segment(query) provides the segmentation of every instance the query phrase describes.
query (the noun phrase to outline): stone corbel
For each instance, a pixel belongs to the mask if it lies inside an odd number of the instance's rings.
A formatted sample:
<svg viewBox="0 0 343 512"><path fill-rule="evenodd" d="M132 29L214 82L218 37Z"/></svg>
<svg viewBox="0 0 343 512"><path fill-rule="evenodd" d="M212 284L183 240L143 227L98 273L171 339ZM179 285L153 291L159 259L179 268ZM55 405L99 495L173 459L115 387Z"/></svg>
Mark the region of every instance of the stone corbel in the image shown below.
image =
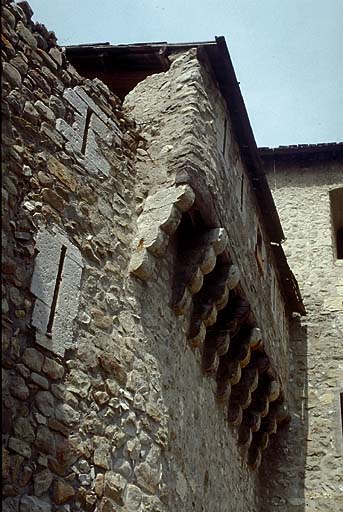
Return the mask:
<svg viewBox="0 0 343 512"><path fill-rule="evenodd" d="M204 276L211 273L215 268L217 261L217 256L224 252L228 242L226 233L223 228L214 228L201 236L196 242L196 246L191 248L183 256L184 264L182 264L174 292L173 308L176 315L182 315L187 312L192 302L192 296L196 294L201 290L204 280ZM215 304L216 300L220 303L220 301L224 301L226 290L223 293L213 297L213 315L216 315L217 308ZM203 325L202 327L199 323L199 331L206 333ZM193 343L198 344L197 339Z"/></svg>
<svg viewBox="0 0 343 512"><path fill-rule="evenodd" d="M133 245L133 252L129 266L129 272L144 281L148 280L154 270L156 258L160 258L165 254L170 238L176 231L181 220L182 214L188 211L194 203L195 196L191 187L186 184L162 189L147 198L142 212L137 221L138 233Z"/></svg>
<svg viewBox="0 0 343 512"><path fill-rule="evenodd" d="M204 340L207 332L207 328L216 323L219 311L225 308L228 302L230 290L238 284L239 274L237 267L234 265L228 265L223 268L220 267L211 273L206 284L196 296L194 300L194 306L190 324L189 341L192 346L199 346ZM219 355L223 355L227 352L230 340L228 332L224 339L215 341L215 350Z"/></svg>

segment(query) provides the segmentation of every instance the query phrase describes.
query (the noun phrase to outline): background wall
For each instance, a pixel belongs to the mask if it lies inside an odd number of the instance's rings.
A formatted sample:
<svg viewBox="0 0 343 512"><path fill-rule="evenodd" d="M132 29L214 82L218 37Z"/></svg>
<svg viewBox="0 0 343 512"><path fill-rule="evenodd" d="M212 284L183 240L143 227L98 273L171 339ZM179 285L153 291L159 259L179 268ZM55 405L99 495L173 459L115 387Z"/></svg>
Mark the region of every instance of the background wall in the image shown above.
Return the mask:
<svg viewBox="0 0 343 512"><path fill-rule="evenodd" d="M294 428L288 437L287 455L288 461L287 471L279 468L274 498L277 504L277 496L281 496L277 510L333 511L342 508L343 500L342 473L342 430L339 397L343 387L342 377L343 289L343 261L336 259L331 218L330 191L343 186L342 175L342 163L339 159L307 163L277 162L268 169L268 178L287 239L284 244L285 252L298 281L307 311L307 316L294 324L295 334L291 343L295 364L290 383L293 395L298 404L297 417L293 423Z"/></svg>

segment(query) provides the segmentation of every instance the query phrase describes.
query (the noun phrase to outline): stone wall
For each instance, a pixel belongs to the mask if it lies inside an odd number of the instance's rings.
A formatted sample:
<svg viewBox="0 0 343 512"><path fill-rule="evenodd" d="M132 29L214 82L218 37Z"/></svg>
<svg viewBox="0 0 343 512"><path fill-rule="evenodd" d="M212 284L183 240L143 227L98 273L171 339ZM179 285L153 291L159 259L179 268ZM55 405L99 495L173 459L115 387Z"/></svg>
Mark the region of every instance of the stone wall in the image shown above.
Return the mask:
<svg viewBox="0 0 343 512"><path fill-rule="evenodd" d="M276 419L266 411L260 433L241 421L250 415L261 422L261 415L253 413L260 397L264 407L288 397L288 328L276 268L256 201L234 140L226 108L204 62L200 63L195 51L177 56L169 72L146 79L130 94L124 110L102 81L82 79L66 60L52 32L31 21L32 12L26 2L4 4L3 13L3 305L3 443L4 511L134 511L199 510L248 512L259 511L258 474L247 467L260 464L260 441L265 448ZM244 354L236 354L234 375L225 382L225 401L217 403L219 381L214 379L221 360L215 351L212 375L203 375L201 346L188 343L190 324L197 325L196 306L203 307L195 290L209 290L212 277L223 295L210 297L211 312L202 317L207 330L221 308L243 298L245 327ZM193 306L179 303L182 315L175 312L175 289L184 284L180 269L196 269L196 279L191 283ZM199 245L195 260L183 261L182 244L187 244L189 233ZM146 281L133 274L142 253L151 271ZM258 223L262 237L260 269L254 255ZM238 348L237 343L229 347L232 324L225 335L222 357ZM229 427L228 420L236 409L237 416ZM237 316L231 320L236 327L243 318ZM243 408L240 393L248 392ZM256 452L248 451L252 441ZM190 287L184 286L185 298ZM227 141L222 147L225 130Z"/></svg>
<svg viewBox="0 0 343 512"><path fill-rule="evenodd" d="M297 413L280 449L279 460L286 456L287 466L280 465L275 461L274 472L275 478L273 491L270 495L270 510L314 512L340 510L343 505L342 468L342 430L339 400L343 387L342 375L343 291L343 261L336 259L331 218L330 191L343 187L343 164L340 158L310 161L277 161L268 165L268 178L281 219L287 240L284 244L285 251L299 284L307 311L306 318L295 320L292 338L292 376L290 380L291 394Z"/></svg>
<svg viewBox="0 0 343 512"><path fill-rule="evenodd" d="M197 193L196 205L199 209L204 221L209 227L224 226L228 236L228 247L232 261L240 267L242 285L260 326L264 329L264 341L268 352L286 384L288 378L287 369L287 323L284 319L284 300L281 296L278 273L264 225L266 221L260 214L250 180L242 162L238 146L234 138L229 112L216 84L211 77L208 64L198 59L197 50L193 49L183 54L171 56L173 62L169 71L149 77L138 85L126 98L124 107L142 129L142 134L147 142L147 153L141 154L137 162L137 173L146 190L152 192L175 183L189 183ZM264 270L263 275L259 270L254 253L258 226L262 235ZM275 313L271 310L272 282L275 274ZM261 298L266 297L265 303ZM224 145L224 131L226 141Z"/></svg>
<svg viewBox="0 0 343 512"><path fill-rule="evenodd" d="M157 458L160 447L152 430L155 420L145 412L139 420L133 405L135 367L151 371L152 362L136 341L136 309L133 298L125 300L124 279L129 258L136 200L134 161L136 147L140 140L133 123L124 116L118 101L99 80L83 80L68 63L53 34L40 25L31 23L31 11L27 4L16 5L7 3L3 8L2 50L3 54L3 268L3 444L4 510L37 511L66 510L113 510L125 501L128 510L136 510L142 500L148 509L158 510L159 498L151 494L151 484L144 470L145 459ZM136 461L137 486L132 483L132 461ZM157 479L157 459L151 479ZM151 384L147 382L146 397L151 391ZM137 427L144 420L145 429Z"/></svg>
<svg viewBox="0 0 343 512"><path fill-rule="evenodd" d="M152 198L159 189L184 184L190 185L195 193L194 207L207 229L223 226L228 236L227 249L231 262L241 270L241 286L249 301L258 326L262 329L265 348L284 385L284 392L287 398L288 362L288 326L278 282L278 275L255 197L232 132L229 114L224 101L211 77L207 63L199 60L196 49L172 56L172 64L169 71L148 77L129 93L124 103L125 110L134 117L148 143L145 152L141 152L137 162L137 174ZM169 308L173 301L172 286L179 277L178 271L178 241L176 233L172 238L166 255L157 254L152 276L143 272L142 267L133 267L144 281L137 284L137 294L143 325L149 339L149 349L160 362L165 396L170 413L169 421L171 438L165 462L176 485L176 493L168 498L171 510L259 510L263 503L259 504L259 477L249 471L244 462L244 451L237 446L238 428L227 429L226 407L218 407L215 401L215 382L201 374L202 357L200 348L192 349L184 342L193 319L186 307L177 323ZM258 225L262 233L263 243L264 273L259 271L254 252ZM271 302L274 274L276 291L274 314L271 306ZM163 314L163 321L157 324L153 304L159 304L159 319ZM138 236L137 249L140 255L142 238ZM268 450L264 458L268 461ZM142 233L145 233L142 219Z"/></svg>

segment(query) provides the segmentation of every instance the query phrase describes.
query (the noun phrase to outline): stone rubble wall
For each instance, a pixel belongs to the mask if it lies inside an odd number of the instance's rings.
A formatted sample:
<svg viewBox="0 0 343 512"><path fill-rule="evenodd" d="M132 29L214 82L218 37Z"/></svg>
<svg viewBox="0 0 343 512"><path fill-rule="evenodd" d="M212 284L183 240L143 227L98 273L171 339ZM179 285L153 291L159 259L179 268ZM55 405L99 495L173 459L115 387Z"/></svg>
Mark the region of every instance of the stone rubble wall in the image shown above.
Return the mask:
<svg viewBox="0 0 343 512"><path fill-rule="evenodd" d="M281 295L276 266L255 198L234 137L229 114L225 102L211 76L206 62L199 61L196 48L185 53L171 56L172 64L168 72L152 75L140 83L127 95L123 107L137 122L147 143L145 151L139 153L137 161L137 173L143 185L145 194L152 194L160 188L169 186L175 183L190 183L198 194L198 208L207 199L202 214L209 227L223 226L228 236L229 251L233 261L241 270L241 282L247 297L256 316L257 323L263 331L263 337L267 352L280 374L287 394L288 368L288 323L285 318L284 301ZM263 277L259 272L254 253L257 225L262 230L265 271ZM270 306L272 291L272 275L276 280L276 306L274 314ZM240 207L241 180L244 175L244 189L243 208ZM222 153L225 118L227 123L225 153ZM194 178L184 170L192 166L196 170Z"/></svg>
<svg viewBox="0 0 343 512"><path fill-rule="evenodd" d="M267 175L287 239L284 245L286 254L300 287L307 312L306 318L294 320L291 339L292 359L290 382L292 399L297 405L297 413L287 435L280 445L279 461L287 457L287 467L275 460L273 475L267 474L273 484L269 499L269 511L291 512L295 511L310 512L339 511L343 506L342 465L343 446L340 404L340 394L343 390L342 368L343 352L342 345L343 323L343 261L336 259L334 250L330 203L330 191L343 187L343 162L339 159L335 161L319 161L301 165L296 163L276 162L274 170L271 164Z"/></svg>
<svg viewBox="0 0 343 512"><path fill-rule="evenodd" d="M132 287L126 280L134 223L135 207L138 200L134 162L137 147L143 150L144 144L134 124L123 113L118 99L98 80L85 80L78 75L56 43L55 35L43 26L31 21L32 12L26 2L17 5L5 1L2 12L3 100L3 190L3 262L3 321L3 511L60 511L165 510L162 500L164 489L161 474L161 453L167 442L167 422L159 380L158 362L146 351ZM63 246L65 251L57 305L53 305L56 284ZM56 310L51 336L46 335L52 307Z"/></svg>
<svg viewBox="0 0 343 512"><path fill-rule="evenodd" d="M207 63L199 61L196 50L171 56L172 64L168 71L148 77L126 96L124 110L135 119L147 143L145 150L139 152L136 169L142 185L142 192L152 199L160 191L186 182L192 186L196 196L196 203L208 227L223 226L228 236L229 251L233 261L241 270L241 284L256 316L267 351L282 379L287 398L288 364L288 323L284 316L283 300L277 283L275 314L271 309L272 272L277 276L274 262L252 190L232 132L229 115L223 100L207 69ZM170 412L169 425L171 439L166 461L171 480L168 486L175 485L177 490L169 499L170 510L252 511L263 510L263 502L259 503L259 477L248 470L237 442L237 428L228 428L226 410L215 402L215 381L202 375L200 350L191 348L186 341L190 320L189 315L175 319L169 308L173 302L172 291L177 261L177 239L173 238L164 258L157 259L150 278L143 282L137 281L137 295L141 310L142 324L149 340L149 351L160 361L165 399ZM259 273L254 253L257 223L263 232L265 256L265 273L263 277ZM243 212L240 208L240 179L243 174L245 179ZM227 121L225 154L222 153L225 117ZM189 168L197 169L191 180L187 174ZM156 303L160 321L156 325ZM265 454L266 465L269 457L268 449ZM136 213L143 213L140 207Z"/></svg>

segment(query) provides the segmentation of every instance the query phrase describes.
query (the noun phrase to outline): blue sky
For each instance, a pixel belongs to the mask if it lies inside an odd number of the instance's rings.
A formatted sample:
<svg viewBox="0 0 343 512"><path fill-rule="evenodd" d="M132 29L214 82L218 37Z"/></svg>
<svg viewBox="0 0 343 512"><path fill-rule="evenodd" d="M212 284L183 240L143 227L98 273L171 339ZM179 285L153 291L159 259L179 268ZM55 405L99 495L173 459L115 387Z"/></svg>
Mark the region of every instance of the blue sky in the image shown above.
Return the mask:
<svg viewBox="0 0 343 512"><path fill-rule="evenodd" d="M213 40L215 36L224 35L226 39L243 95L257 143L261 146L273 146L302 143L334 142L343 140L343 0L124 0L29 0L34 12L33 19L45 24L49 30L55 30L60 45L102 42L117 44L156 41L181 42Z"/></svg>

